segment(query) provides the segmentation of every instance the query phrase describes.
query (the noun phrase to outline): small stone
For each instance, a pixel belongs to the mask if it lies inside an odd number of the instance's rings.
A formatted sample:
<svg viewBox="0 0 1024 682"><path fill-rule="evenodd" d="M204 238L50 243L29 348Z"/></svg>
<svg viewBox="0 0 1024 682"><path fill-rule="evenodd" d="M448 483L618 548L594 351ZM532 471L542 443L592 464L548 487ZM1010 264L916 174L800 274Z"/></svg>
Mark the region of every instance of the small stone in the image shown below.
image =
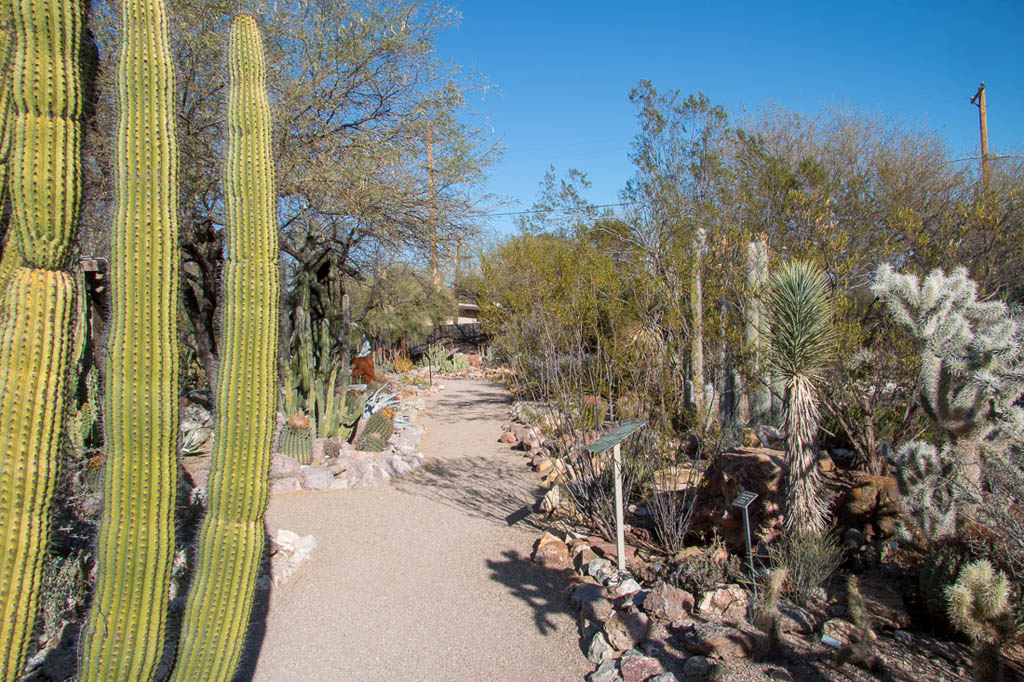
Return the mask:
<svg viewBox="0 0 1024 682"><path fill-rule="evenodd" d="M641 655L634 655L628 656L624 655L620 662L620 672L623 682L642 682L655 675L663 673L664 669L658 660L652 657Z"/></svg>
<svg viewBox="0 0 1024 682"><path fill-rule="evenodd" d="M614 652L603 632L598 631L593 637L588 648L587 657L589 661L595 664L599 664L613 657Z"/></svg>
<svg viewBox="0 0 1024 682"><path fill-rule="evenodd" d="M533 561L547 568L558 570L567 569L572 565L569 557L568 548L564 542L550 533L545 533L534 545Z"/></svg>
<svg viewBox="0 0 1024 682"><path fill-rule="evenodd" d="M747 592L737 585L729 585L703 593L698 610L700 617L707 619L720 619L735 622L743 622L746 618L749 603Z"/></svg>
<svg viewBox="0 0 1024 682"><path fill-rule="evenodd" d="M551 459L546 457L542 457L539 462L535 466L535 470L540 474L545 474L553 469L553 463Z"/></svg>
<svg viewBox="0 0 1024 682"><path fill-rule="evenodd" d="M912 644L912 637L909 633L904 630L895 630L893 633L894 638L901 643L908 646Z"/></svg>
<svg viewBox="0 0 1024 682"><path fill-rule="evenodd" d="M298 477L291 477L270 480L269 491L270 494L278 494L294 492L302 489Z"/></svg>
<svg viewBox="0 0 1024 682"><path fill-rule="evenodd" d="M638 612L628 612L616 611L604 624L603 628L611 646L618 650L626 650L636 646L648 638L650 627L650 622L646 615Z"/></svg>
<svg viewBox="0 0 1024 682"><path fill-rule="evenodd" d="M587 675L587 682L615 682L620 679L617 668L617 661L613 659L608 659L603 662L593 671Z"/></svg>
<svg viewBox="0 0 1024 682"><path fill-rule="evenodd" d="M515 444L518 442L515 435L509 431L505 431L499 438L499 442L507 444Z"/></svg>
<svg viewBox="0 0 1024 682"><path fill-rule="evenodd" d="M663 582L661 582L647 594L643 604L643 609L654 618L663 622L677 622L687 619L694 609L694 598L690 593Z"/></svg>
<svg viewBox="0 0 1024 682"><path fill-rule="evenodd" d="M602 582L614 572L610 561L603 558L595 558L588 563L586 569L585 574L590 576Z"/></svg>
<svg viewBox="0 0 1024 682"><path fill-rule="evenodd" d="M822 452L817 460L817 465L819 470L824 473L834 472L836 466L834 462L827 452Z"/></svg>
<svg viewBox="0 0 1024 682"><path fill-rule="evenodd" d="M683 673L685 679L695 678L700 679L705 677L710 670L711 664L709 660L704 656L700 655L690 657L686 660L683 666Z"/></svg>
<svg viewBox="0 0 1024 682"><path fill-rule="evenodd" d="M329 469L322 467L306 466L301 469L299 477L302 487L308 490L324 490L329 488L334 478Z"/></svg>
<svg viewBox="0 0 1024 682"><path fill-rule="evenodd" d="M609 595L616 599L632 595L640 591L642 586L633 578L628 576L609 586Z"/></svg>
<svg viewBox="0 0 1024 682"><path fill-rule="evenodd" d="M856 627L850 622L840 618L833 618L823 622L820 634L831 637L845 644L850 642L853 635L856 631Z"/></svg>
<svg viewBox="0 0 1024 682"><path fill-rule="evenodd" d="M674 674L669 672L665 672L654 676L647 679L646 682L678 682Z"/></svg>
<svg viewBox="0 0 1024 682"><path fill-rule="evenodd" d="M570 598L570 604L579 614L580 618L598 624L602 624L610 617L614 610L612 604L606 597L603 589L600 585L586 584L580 584L573 589Z"/></svg>
<svg viewBox="0 0 1024 682"><path fill-rule="evenodd" d="M598 558L596 554L590 549L588 544L584 549L579 550L575 555L573 560L575 569L582 574L587 576L587 569L590 562Z"/></svg>

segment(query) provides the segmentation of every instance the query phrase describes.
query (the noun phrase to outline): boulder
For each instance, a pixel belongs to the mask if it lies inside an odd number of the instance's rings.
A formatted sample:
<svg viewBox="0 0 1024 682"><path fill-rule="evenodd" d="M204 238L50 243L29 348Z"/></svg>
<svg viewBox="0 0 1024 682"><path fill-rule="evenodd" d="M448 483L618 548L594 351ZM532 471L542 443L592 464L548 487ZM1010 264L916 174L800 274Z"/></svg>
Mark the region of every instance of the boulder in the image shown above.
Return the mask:
<svg viewBox="0 0 1024 682"><path fill-rule="evenodd" d="M690 593L660 581L647 595L643 603L643 608L651 617L662 622L673 623L687 620L694 610L694 598Z"/></svg>
<svg viewBox="0 0 1024 682"><path fill-rule="evenodd" d="M705 592L702 596L697 611L702 618L709 620L724 620L734 622L743 622L746 618L748 609L749 599L746 591L738 585L727 585Z"/></svg>
<svg viewBox="0 0 1024 682"><path fill-rule="evenodd" d="M844 644L851 642L854 635L857 631L856 627L852 623L841 618L831 618L823 623L821 627L821 635L828 636L833 638Z"/></svg>
<svg viewBox="0 0 1024 682"><path fill-rule="evenodd" d="M294 492L300 490L301 486L298 477L291 477L274 479L270 481L269 490L269 494L277 494Z"/></svg>
<svg viewBox="0 0 1024 682"><path fill-rule="evenodd" d="M300 471L299 477L302 488L309 490L324 490L328 489L333 481L334 477L328 468L311 466L304 466Z"/></svg>
<svg viewBox="0 0 1024 682"><path fill-rule="evenodd" d="M906 629L911 625L911 620L900 594L894 589L890 583L881 579L872 577L862 577L859 581L859 589L874 626L886 629Z"/></svg>
<svg viewBox="0 0 1024 682"><path fill-rule="evenodd" d="M271 479L293 477L299 474L301 466L297 460L289 456L277 453L272 454L269 475Z"/></svg>
<svg viewBox="0 0 1024 682"><path fill-rule="evenodd" d="M545 533L535 544L532 560L546 568L560 570L570 568L571 562L567 546L563 541L550 533Z"/></svg>
<svg viewBox="0 0 1024 682"><path fill-rule="evenodd" d="M731 505L742 490L757 493L757 499L748 507L752 536L769 541L778 535L782 528L784 518L782 513L787 475L783 452L760 448L735 448L718 454L710 463L697 494L692 525L693 531L709 535L716 532L722 537L731 551L741 554L745 552L745 538L742 510Z"/></svg>
<svg viewBox="0 0 1024 682"><path fill-rule="evenodd" d="M615 611L612 616L605 621L603 628L608 640L609 644L617 650L628 650L638 645L648 638L650 627L650 622L647 616L637 611Z"/></svg>
<svg viewBox="0 0 1024 682"><path fill-rule="evenodd" d="M783 632L804 635L812 633L815 628L815 619L810 612L787 600L782 600L779 604L778 609L781 615L780 622L781 628Z"/></svg>
<svg viewBox="0 0 1024 682"><path fill-rule="evenodd" d="M840 496L835 508L837 526L841 534L850 529L855 529L863 534L866 539L891 537L895 532L901 508L900 498L897 481L894 477L874 476L859 472L850 488Z"/></svg>
<svg viewBox="0 0 1024 682"><path fill-rule="evenodd" d="M683 635L683 640L685 648L692 653L701 656L712 656L726 661L736 658L747 658L755 649L759 639L752 633L735 628L707 623L698 625Z"/></svg>
<svg viewBox="0 0 1024 682"><path fill-rule="evenodd" d="M591 545L594 552L603 557L613 562L617 560L617 553L616 544L612 542L606 542L600 541ZM626 544L624 550L626 557L626 566L632 564L635 560L636 552L636 548Z"/></svg>

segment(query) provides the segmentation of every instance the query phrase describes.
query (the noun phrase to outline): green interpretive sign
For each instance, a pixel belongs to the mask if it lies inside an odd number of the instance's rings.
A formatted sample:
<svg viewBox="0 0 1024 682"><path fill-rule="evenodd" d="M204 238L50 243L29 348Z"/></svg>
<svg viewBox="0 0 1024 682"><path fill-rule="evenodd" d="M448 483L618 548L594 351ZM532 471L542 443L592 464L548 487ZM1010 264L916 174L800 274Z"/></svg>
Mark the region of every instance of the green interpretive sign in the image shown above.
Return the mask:
<svg viewBox="0 0 1024 682"><path fill-rule="evenodd" d="M616 429L603 436L592 444L587 447L588 451L594 454L602 454L622 441L645 424L645 421L628 421L623 423Z"/></svg>

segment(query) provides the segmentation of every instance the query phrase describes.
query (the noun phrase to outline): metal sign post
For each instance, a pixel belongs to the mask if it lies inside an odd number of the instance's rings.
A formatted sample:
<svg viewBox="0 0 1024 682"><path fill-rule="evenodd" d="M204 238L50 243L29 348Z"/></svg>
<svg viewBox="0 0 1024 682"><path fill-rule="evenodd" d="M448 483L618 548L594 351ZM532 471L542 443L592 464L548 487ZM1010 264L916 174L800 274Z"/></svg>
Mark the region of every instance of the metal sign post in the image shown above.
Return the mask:
<svg viewBox="0 0 1024 682"><path fill-rule="evenodd" d="M730 505L743 509L743 515L745 536L748 561L755 600L757 596L756 580L754 572L751 535L748 509L749 505L758 497L757 494L750 491L743 490Z"/></svg>
<svg viewBox="0 0 1024 682"><path fill-rule="evenodd" d="M643 421L636 422L625 422L613 431L605 435L586 448L596 456L613 449L613 462L615 506L617 567L619 571L625 571L624 513L623 508L621 470L621 456L620 443L627 437L644 425Z"/></svg>

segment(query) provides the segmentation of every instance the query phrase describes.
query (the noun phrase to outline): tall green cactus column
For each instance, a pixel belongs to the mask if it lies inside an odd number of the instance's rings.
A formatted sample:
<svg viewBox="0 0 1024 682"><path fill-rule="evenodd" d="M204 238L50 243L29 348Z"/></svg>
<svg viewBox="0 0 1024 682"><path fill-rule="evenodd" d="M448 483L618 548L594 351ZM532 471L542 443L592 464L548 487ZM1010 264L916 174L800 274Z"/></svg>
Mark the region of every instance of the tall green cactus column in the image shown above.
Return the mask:
<svg viewBox="0 0 1024 682"><path fill-rule="evenodd" d="M13 8L11 0L0 0L0 210L1 212L9 194L8 178L9 174L9 160L11 144L13 111L11 97L12 76L11 72L14 42ZM9 228L5 237L2 256L0 260L0 297L6 289L15 268L20 265L21 255L15 239L16 229ZM5 216L9 222L11 216Z"/></svg>
<svg viewBox="0 0 1024 682"><path fill-rule="evenodd" d="M20 249L21 266L14 270L0 310L0 681L18 679L38 609L43 561L46 551L51 499L59 468L59 443L64 406L74 303L74 281L66 271L74 238L80 193L79 154L81 129L82 91L79 58L82 30L82 7L73 0L19 0L13 4L15 42L11 89L12 99L10 181L14 238Z"/></svg>
<svg viewBox="0 0 1024 682"><path fill-rule="evenodd" d="M230 680L238 664L251 609L257 572L264 550L264 517L268 496L268 475L274 424L279 293L275 187L271 143L271 120L265 82L265 67L261 37L255 17L240 14L231 23L229 67L228 138L224 193L227 211L228 251L224 279L225 314L222 335L222 367L217 387L216 404L218 419L208 485L208 508L200 531L198 566L187 603L177 663L171 679L178 682L210 682Z"/></svg>
<svg viewBox="0 0 1024 682"><path fill-rule="evenodd" d="M176 306L178 301L177 206L177 147L174 130L173 79L164 0L124 0L121 4L121 48L117 75L120 109L117 134L115 199L116 205L111 244L112 320L107 350L104 421L107 456L104 484L105 513L100 527L97 551L97 580L95 596L81 647L80 680L152 680L163 646L174 535L178 372Z"/></svg>

